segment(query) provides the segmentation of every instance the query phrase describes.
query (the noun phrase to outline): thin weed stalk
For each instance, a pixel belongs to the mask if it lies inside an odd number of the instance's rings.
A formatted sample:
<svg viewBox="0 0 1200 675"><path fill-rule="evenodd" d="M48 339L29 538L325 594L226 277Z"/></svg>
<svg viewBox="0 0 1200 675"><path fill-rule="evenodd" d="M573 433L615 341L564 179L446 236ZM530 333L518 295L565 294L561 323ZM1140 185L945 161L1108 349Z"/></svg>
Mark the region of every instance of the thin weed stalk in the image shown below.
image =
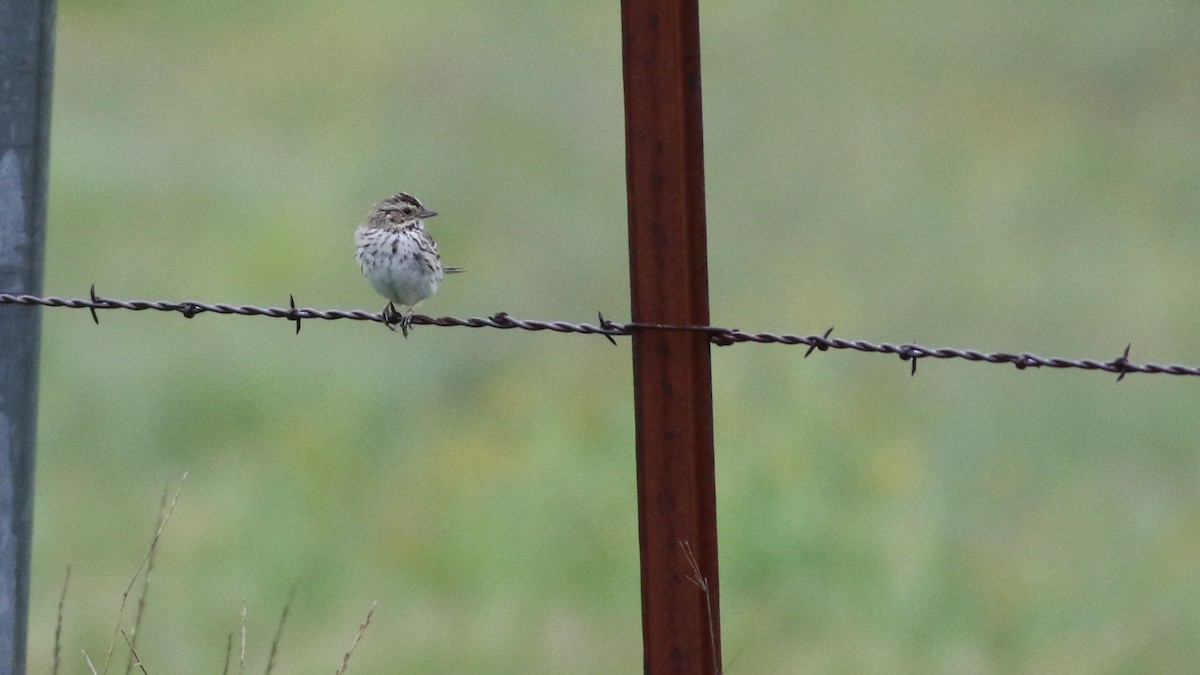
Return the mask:
<svg viewBox="0 0 1200 675"><path fill-rule="evenodd" d="M233 633L232 631L227 634L227 644L222 675L228 675L232 655L233 639Z"/></svg>
<svg viewBox="0 0 1200 675"><path fill-rule="evenodd" d="M245 671L245 660L247 648L247 613L246 600L243 598L243 605L241 615L241 647L239 659L239 675L244 675Z"/></svg>
<svg viewBox="0 0 1200 675"><path fill-rule="evenodd" d="M182 476L177 490L168 507L165 515L160 518L160 522L148 549L142 560L139 564L129 584L123 593L122 600L113 634L101 673L106 674L108 669L115 646L117 634L121 632L121 624L129 596L137 580L153 555L160 537L174 510L188 474L186 471ZM89 658L89 667L93 666Z"/></svg>
<svg viewBox="0 0 1200 675"><path fill-rule="evenodd" d="M706 609L715 675L722 675L723 671L721 664L717 662L715 634L710 589L707 579L702 573L688 542L684 540L679 542L688 563L692 570L692 574L686 577L700 589L704 596Z"/></svg>
<svg viewBox="0 0 1200 675"><path fill-rule="evenodd" d="M270 675L272 671L286 620L295 595L295 588L294 585L283 608L277 630L272 642L265 675Z"/></svg>
<svg viewBox="0 0 1200 675"><path fill-rule="evenodd" d="M148 675L148 674L143 665L140 658L137 654L132 641L126 631L122 629L120 632L122 636L125 640L130 650L131 656L131 663L135 664L144 675Z"/></svg>
<svg viewBox="0 0 1200 675"><path fill-rule="evenodd" d="M378 601L374 601L364 621L360 626L357 634L350 648L344 656L341 667L336 671L335 675L343 675L346 671L351 657L370 623L372 617L378 603Z"/></svg>
<svg viewBox="0 0 1200 675"><path fill-rule="evenodd" d="M130 636L126 638L130 645L130 652L125 671L125 675L129 675L132 670L136 656L135 650L146 605L146 601L157 550L157 537L154 537L148 554L142 588L138 600L136 612ZM153 532L158 533L163 525L166 513L169 490L169 485L164 487L160 501L159 516Z"/></svg>
<svg viewBox="0 0 1200 675"><path fill-rule="evenodd" d="M53 655L51 675L57 675L60 662L61 636L62 632L65 600L71 572L71 568L68 564L66 571L57 611L57 616L53 642Z"/></svg>

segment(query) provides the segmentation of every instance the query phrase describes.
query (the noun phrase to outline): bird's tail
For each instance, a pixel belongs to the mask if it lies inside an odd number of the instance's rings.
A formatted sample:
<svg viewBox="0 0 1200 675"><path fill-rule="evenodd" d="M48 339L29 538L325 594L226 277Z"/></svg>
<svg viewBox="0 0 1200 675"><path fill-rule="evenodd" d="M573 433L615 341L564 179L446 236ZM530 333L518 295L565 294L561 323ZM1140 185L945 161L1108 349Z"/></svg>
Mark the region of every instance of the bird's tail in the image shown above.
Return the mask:
<svg viewBox="0 0 1200 675"><path fill-rule="evenodd" d="M443 268L444 273L448 274L457 273L462 273L466 271L464 268L458 267L453 267L447 266Z"/></svg>

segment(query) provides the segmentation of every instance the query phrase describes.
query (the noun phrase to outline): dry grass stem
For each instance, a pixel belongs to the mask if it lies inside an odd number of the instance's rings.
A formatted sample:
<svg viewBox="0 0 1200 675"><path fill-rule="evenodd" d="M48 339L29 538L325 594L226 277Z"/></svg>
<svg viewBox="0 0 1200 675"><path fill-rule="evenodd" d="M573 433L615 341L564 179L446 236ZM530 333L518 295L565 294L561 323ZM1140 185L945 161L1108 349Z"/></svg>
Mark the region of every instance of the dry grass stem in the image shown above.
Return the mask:
<svg viewBox="0 0 1200 675"><path fill-rule="evenodd" d="M146 565L151 560L159 539L174 510L188 474L186 471L182 476L176 492L168 507L165 515L161 515L159 523L146 554L144 555L123 595L116 624L105 661L105 665L101 672L106 674L114 650L117 633L122 631L120 626L129 595Z"/></svg>
<svg viewBox="0 0 1200 675"><path fill-rule="evenodd" d="M142 588L139 596L133 625L131 631L131 638L127 639L130 644L130 652L125 671L125 675L129 675L132 669L136 655L135 649L146 604L150 578L154 567L157 538L156 536L152 541L148 554ZM160 501L159 516L153 531L157 534L163 525L166 514L169 492L169 485L164 487Z"/></svg>
<svg viewBox="0 0 1200 675"><path fill-rule="evenodd" d="M265 671L265 675L270 675L272 671L286 620L295 594L295 587L293 586L287 601L283 607L277 631L272 642L267 666Z"/></svg>
<svg viewBox="0 0 1200 675"><path fill-rule="evenodd" d="M378 603L376 600L372 605L364 621L360 626L357 634L349 650L344 656L341 667L336 671L335 675L344 675L348 666L349 661L354 651L370 623L372 617Z"/></svg>
<svg viewBox="0 0 1200 675"><path fill-rule="evenodd" d="M128 634L124 630L120 630L121 634L129 647L131 655L131 660L139 669L144 675L148 675L148 674L141 662L140 658L135 651L134 646Z"/></svg>
<svg viewBox="0 0 1200 675"><path fill-rule="evenodd" d="M63 625L63 613L68 585L70 577L71 567L67 566L63 585L58 605L56 625L53 642L53 651L52 670L51 675L57 675L60 662L61 634Z"/></svg>
<svg viewBox="0 0 1200 675"><path fill-rule="evenodd" d="M239 674L244 675L245 669L245 661L247 646L247 613L246 600L243 598L243 606L241 616L241 647L239 659Z"/></svg>
<svg viewBox="0 0 1200 675"><path fill-rule="evenodd" d="M98 675L98 674L94 665L90 658L85 651L81 650L84 656L87 663L89 669L92 675Z"/></svg>
<svg viewBox="0 0 1200 675"><path fill-rule="evenodd" d="M686 577L702 591L704 597L708 622L709 635L712 652L712 658L716 675L721 675L723 671L721 664L717 661L717 654L710 588L707 579L702 573L689 544L685 539L679 542L685 557L692 571L691 575Z"/></svg>

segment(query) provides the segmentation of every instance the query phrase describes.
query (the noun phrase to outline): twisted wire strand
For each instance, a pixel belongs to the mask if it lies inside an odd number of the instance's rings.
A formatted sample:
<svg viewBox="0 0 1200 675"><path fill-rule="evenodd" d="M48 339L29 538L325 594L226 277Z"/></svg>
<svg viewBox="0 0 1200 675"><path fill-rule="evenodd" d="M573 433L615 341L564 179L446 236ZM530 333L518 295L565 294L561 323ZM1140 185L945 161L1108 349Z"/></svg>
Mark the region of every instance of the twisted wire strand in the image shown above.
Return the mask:
<svg viewBox="0 0 1200 675"><path fill-rule="evenodd" d="M831 337L832 327L821 334L802 336L793 334L749 333L736 329L713 326L614 322L599 314L597 324L517 319L503 311L489 317L433 317L414 315L411 323L447 327L492 328L602 335L615 345L614 337L629 336L638 331L686 331L707 333L711 344L722 346L744 343L806 345L805 358L815 351L850 350L865 353L893 354L911 363L911 372L915 374L917 361L923 358L949 359L998 364L1011 364L1021 370L1032 368L1075 369L1099 371L1118 374L1118 381L1131 373L1200 376L1200 368L1176 364L1134 363L1129 361L1130 345L1117 358L1106 361L1038 356L1030 353L983 352L971 349L931 348L914 343L894 344ZM303 319L371 321L388 324L390 319L382 314L356 310L323 310L296 307L294 297L289 299L289 307L265 307L184 301L119 300L97 296L93 285L89 298L65 298L0 293L0 304L88 309L94 321L99 324L96 310L120 310L174 312L189 318L205 313L282 318L294 323L298 334Z"/></svg>

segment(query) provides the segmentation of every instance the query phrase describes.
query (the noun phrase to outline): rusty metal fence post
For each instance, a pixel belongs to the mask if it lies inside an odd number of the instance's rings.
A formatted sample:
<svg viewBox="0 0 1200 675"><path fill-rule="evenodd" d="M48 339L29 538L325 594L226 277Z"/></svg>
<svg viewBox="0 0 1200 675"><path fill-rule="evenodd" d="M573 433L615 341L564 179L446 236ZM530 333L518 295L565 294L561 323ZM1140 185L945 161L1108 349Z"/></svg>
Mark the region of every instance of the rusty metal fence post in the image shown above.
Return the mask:
<svg viewBox="0 0 1200 675"><path fill-rule="evenodd" d="M633 330L633 342L644 658L645 673L720 673L720 648L715 490L709 335L695 331ZM622 19L632 310L633 323L709 325L705 216L698 7L696 0L623 0Z"/></svg>
<svg viewBox="0 0 1200 675"><path fill-rule="evenodd" d="M46 195L50 90L55 0L0 0L0 288L7 292L36 294L41 292ZM41 310L36 306L10 306L0 311L0 672L19 675L25 672L32 516L34 451Z"/></svg>

